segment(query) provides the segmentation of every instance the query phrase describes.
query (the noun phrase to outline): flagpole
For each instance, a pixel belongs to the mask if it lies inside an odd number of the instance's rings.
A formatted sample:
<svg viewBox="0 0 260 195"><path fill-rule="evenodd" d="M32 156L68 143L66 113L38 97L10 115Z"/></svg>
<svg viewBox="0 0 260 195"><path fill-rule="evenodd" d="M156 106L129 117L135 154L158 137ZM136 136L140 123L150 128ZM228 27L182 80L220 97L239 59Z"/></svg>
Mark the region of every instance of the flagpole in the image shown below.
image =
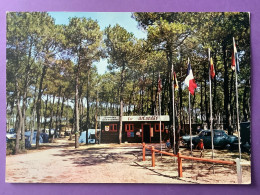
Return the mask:
<svg viewBox="0 0 260 195"><path fill-rule="evenodd" d="M191 115L190 110L191 112L190 98L190 94L191 94L189 90L189 121L190 135L190 141L191 155L192 157L192 137L191 122ZM189 63L189 57L188 59L188 65Z"/></svg>
<svg viewBox="0 0 260 195"><path fill-rule="evenodd" d="M235 53L235 40L233 36L233 45L234 53L235 63L235 67L236 85L235 83L236 89L236 103L237 119L237 126L238 136L239 152L239 158L241 162L241 153L240 138L240 127L239 123L240 125L239 120L239 110L238 105L239 107L238 102L238 88L237 73L237 65Z"/></svg>
<svg viewBox="0 0 260 195"><path fill-rule="evenodd" d="M192 137L191 124L191 116L190 109L191 111L190 104L190 91L189 93L189 121L190 135L190 142L191 154L192 157Z"/></svg>
<svg viewBox="0 0 260 195"><path fill-rule="evenodd" d="M214 139L213 124L212 109L212 94L211 79L211 67L210 52L210 48L208 48L208 52L209 66L210 64L209 69L209 77L210 93L210 123L211 139L212 155L212 159L214 159ZM214 162L213 164L213 174L214 172Z"/></svg>
<svg viewBox="0 0 260 195"><path fill-rule="evenodd" d="M161 128L161 99L160 101L161 97L160 96L161 92L160 90L159 95L159 115L160 123L159 127L160 133L160 146L162 152L162 141ZM159 73L159 80L160 78L160 71ZM161 154L161 159L162 157L162 153Z"/></svg>
<svg viewBox="0 0 260 195"><path fill-rule="evenodd" d="M173 76L172 83L172 96L173 100L172 98L173 110L173 150L175 155L176 153L176 148L175 146L176 142L175 144L176 140L176 136L175 125L175 98L174 89L175 91L174 86L174 78L175 80L174 76L174 72L173 65L172 63L172 78Z"/></svg>

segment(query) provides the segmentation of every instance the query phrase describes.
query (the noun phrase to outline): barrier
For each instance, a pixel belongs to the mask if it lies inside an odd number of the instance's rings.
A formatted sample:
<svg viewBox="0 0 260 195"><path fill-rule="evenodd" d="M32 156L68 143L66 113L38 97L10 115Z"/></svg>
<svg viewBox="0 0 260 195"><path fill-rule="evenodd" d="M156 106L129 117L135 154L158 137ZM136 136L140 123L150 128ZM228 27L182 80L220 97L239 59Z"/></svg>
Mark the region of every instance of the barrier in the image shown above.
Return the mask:
<svg viewBox="0 0 260 195"><path fill-rule="evenodd" d="M199 161L216 163L220 164L235 165L237 166L237 169L238 183L242 183L242 177L241 170L240 161L236 159L236 161L226 161L214 159L208 159L195 157L182 155L181 154L179 151L177 155L168 152L157 150L153 147L155 146L147 147L144 142L143 143L143 161L145 161L145 153L146 149L151 150L152 154L152 167L155 167L155 152L163 154L170 156L177 157L178 161L178 175L179 177L183 177L182 164L182 159L193 160Z"/></svg>

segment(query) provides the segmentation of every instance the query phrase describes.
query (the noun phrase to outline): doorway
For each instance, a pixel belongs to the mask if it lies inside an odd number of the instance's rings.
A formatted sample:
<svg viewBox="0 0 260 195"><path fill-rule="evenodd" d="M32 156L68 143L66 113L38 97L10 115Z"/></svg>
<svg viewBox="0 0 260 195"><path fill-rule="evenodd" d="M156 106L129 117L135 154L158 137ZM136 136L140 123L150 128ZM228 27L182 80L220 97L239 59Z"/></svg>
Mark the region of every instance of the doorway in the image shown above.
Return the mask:
<svg viewBox="0 0 260 195"><path fill-rule="evenodd" d="M149 124L142 124L143 138L143 142L148 143L152 142L151 141L150 130L151 125Z"/></svg>

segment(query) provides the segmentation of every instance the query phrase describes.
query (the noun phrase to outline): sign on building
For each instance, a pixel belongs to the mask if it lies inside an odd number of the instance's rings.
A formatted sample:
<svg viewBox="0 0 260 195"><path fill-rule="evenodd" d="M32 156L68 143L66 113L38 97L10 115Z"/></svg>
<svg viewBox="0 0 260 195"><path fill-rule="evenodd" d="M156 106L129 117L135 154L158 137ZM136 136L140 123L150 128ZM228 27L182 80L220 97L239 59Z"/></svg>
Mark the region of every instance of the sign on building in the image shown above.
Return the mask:
<svg viewBox="0 0 260 195"><path fill-rule="evenodd" d="M169 116L167 115L159 116L153 115L155 116L124 116L122 117L122 121L160 121L161 118L161 121L169 121Z"/></svg>
<svg viewBox="0 0 260 195"><path fill-rule="evenodd" d="M119 116L100 116L98 119L98 121L102 121L102 122L106 121L110 122L111 121L119 121Z"/></svg>
<svg viewBox="0 0 260 195"><path fill-rule="evenodd" d="M154 116L122 116L122 121L125 122L130 121L128 122L133 121L131 122L136 121L161 121L159 120L164 121L169 121L169 117L168 115L164 115L160 116L152 115ZM100 116L98 119L98 121L105 122L119 121L119 116Z"/></svg>

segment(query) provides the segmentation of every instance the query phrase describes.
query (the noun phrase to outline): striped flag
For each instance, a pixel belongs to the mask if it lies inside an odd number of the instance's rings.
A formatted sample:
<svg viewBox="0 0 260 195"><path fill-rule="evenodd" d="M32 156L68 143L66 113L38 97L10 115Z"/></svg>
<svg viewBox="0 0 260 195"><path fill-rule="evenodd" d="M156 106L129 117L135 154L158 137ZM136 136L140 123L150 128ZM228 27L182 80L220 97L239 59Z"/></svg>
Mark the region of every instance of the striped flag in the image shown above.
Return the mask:
<svg viewBox="0 0 260 195"><path fill-rule="evenodd" d="M197 85L193 76L193 74L189 60L188 58L188 62L187 77L185 79L184 83L187 85L189 90L192 95L194 95L194 91L197 87Z"/></svg>
<svg viewBox="0 0 260 195"><path fill-rule="evenodd" d="M239 65L238 54L235 42L235 40L233 40L233 49L231 62L231 66L232 70L235 70L236 67L237 71L238 73L239 71Z"/></svg>

